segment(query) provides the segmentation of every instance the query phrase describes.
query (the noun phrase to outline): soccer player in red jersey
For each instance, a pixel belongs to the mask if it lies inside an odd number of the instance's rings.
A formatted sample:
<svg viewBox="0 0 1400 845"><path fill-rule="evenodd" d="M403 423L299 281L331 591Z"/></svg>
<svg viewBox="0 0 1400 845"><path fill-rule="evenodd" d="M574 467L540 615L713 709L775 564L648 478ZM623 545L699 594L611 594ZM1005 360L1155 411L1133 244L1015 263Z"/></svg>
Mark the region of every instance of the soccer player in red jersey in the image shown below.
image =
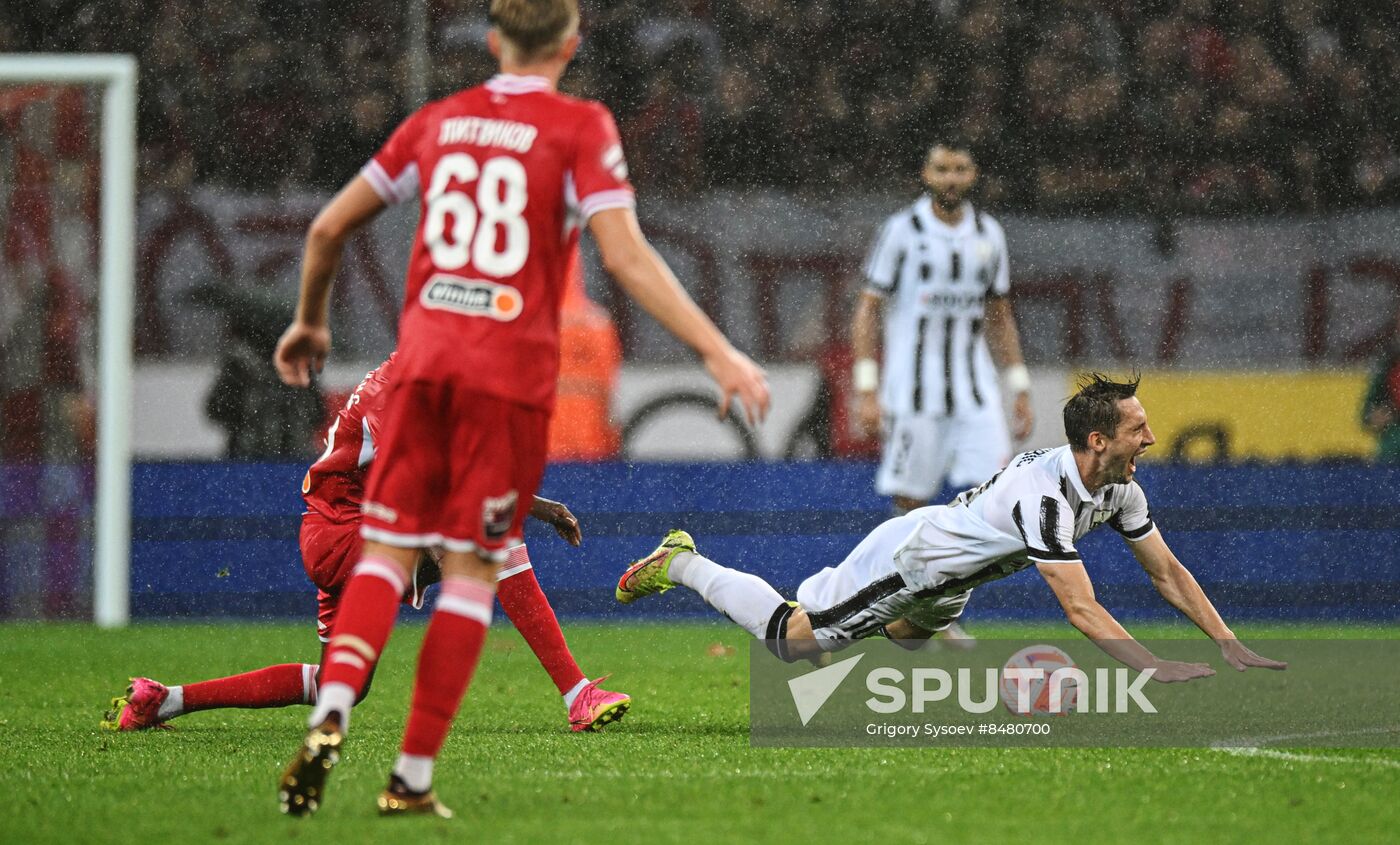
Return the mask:
<svg viewBox="0 0 1400 845"><path fill-rule="evenodd" d="M302 519L300 542L305 572L318 589L317 630L323 646L328 643L346 582L359 559L361 511L365 477L376 452L387 388L394 371L394 355L369 374L352 393L327 433L325 451L307 472L301 488L307 507ZM121 731L151 729L186 713L223 708L265 708L316 703L318 664L284 663L229 677L170 687L148 678L133 678L125 696L115 699L104 726ZM572 731L593 731L622 717L630 706L630 697L603 689L584 675L569 649L552 608L533 573L528 551L523 543L510 549L505 566L498 573L498 597L504 610L542 664L562 695ZM582 537L578 522L563 504L536 497L530 515L553 526L564 540L578 546ZM415 569L412 584L402 600L420 607L426 587L438 579L438 565L426 554Z"/></svg>
<svg viewBox="0 0 1400 845"><path fill-rule="evenodd" d="M603 105L560 95L556 85L579 45L577 0L492 0L488 44L502 71L488 82L428 104L402 123L372 160L319 214L308 232L297 316L280 341L274 360L285 383L303 385L331 348L327 317L330 288L346 239L388 205L419 197L420 219L410 258L393 387L389 391L380 453L370 472L363 509L363 552L347 586L328 649L308 734L278 784L282 810L299 816L318 809L330 769L338 762L350 710L391 632L399 599L421 549L441 545L442 588L422 646L401 752L378 804L382 813L448 813L431 792L433 765L479 659L491 614L496 572L519 535L524 512L541 478L557 370L560 303L581 225L589 226L606 267L628 293L674 335L697 352L719 387L721 414L737 395L752 423L765 416L770 396L763 371L733 346L693 302L640 232L622 149L612 116Z"/></svg>

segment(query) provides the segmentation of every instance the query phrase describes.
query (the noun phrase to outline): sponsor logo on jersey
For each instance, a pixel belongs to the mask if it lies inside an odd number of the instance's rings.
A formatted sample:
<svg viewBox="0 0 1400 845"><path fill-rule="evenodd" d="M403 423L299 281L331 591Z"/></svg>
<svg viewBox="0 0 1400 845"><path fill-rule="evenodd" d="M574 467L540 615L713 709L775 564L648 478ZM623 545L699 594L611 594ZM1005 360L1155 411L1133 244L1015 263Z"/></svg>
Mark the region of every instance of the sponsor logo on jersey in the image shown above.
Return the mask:
<svg viewBox="0 0 1400 845"><path fill-rule="evenodd" d="M942 292L931 290L925 290L919 292L919 304L927 311L951 311L975 309L982 309L985 305L985 291L965 292Z"/></svg>
<svg viewBox="0 0 1400 845"><path fill-rule="evenodd" d="M432 276L419 294L420 304L426 308L456 312L468 316L486 317L503 322L514 320L523 311L523 297L518 289L512 286L479 279L469 279L442 274Z"/></svg>
<svg viewBox="0 0 1400 845"><path fill-rule="evenodd" d="M502 496L496 497L487 497L483 504L482 524L484 533L488 539L497 540L505 537L513 523L518 502L518 494L517 490L512 490Z"/></svg>

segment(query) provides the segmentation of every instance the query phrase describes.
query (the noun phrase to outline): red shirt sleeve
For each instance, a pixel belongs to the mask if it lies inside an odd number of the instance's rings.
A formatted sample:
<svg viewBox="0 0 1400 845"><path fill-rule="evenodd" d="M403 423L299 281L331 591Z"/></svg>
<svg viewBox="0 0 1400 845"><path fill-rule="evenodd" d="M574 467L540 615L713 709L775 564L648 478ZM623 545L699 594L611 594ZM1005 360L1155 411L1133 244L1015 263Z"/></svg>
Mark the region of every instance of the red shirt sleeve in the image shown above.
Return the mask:
<svg viewBox="0 0 1400 845"><path fill-rule="evenodd" d="M399 125L381 148L362 169L361 173L387 205L395 205L412 199L416 196L419 185L419 171L417 162L423 111L419 110Z"/></svg>
<svg viewBox="0 0 1400 845"><path fill-rule="evenodd" d="M627 178L628 172L619 134L611 113L601 104L591 103L579 132L577 154L573 167L573 177L579 212L584 221L599 211L612 208L632 208L635 204L633 189Z"/></svg>

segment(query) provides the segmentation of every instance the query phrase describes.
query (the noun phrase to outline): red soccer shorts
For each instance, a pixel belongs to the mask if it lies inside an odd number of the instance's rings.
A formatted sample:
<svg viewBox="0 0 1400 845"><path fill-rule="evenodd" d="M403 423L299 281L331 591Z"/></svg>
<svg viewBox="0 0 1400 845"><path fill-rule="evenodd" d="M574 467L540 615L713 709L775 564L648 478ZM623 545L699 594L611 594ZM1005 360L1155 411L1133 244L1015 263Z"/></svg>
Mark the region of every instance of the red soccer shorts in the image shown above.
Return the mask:
<svg viewBox="0 0 1400 845"><path fill-rule="evenodd" d="M358 520L342 523L334 523L314 511L303 515L300 533L300 544L303 565L307 575L318 588L317 629L323 642L328 640L342 590L359 558L362 541L359 534L361 524Z"/></svg>
<svg viewBox="0 0 1400 845"><path fill-rule="evenodd" d="M416 548L440 545L450 551L470 552L504 562L508 548L522 541L522 524L544 471L549 413L487 394L465 391L446 382L402 381L394 383L388 396L383 431L369 475L364 503L362 537L394 546Z"/></svg>

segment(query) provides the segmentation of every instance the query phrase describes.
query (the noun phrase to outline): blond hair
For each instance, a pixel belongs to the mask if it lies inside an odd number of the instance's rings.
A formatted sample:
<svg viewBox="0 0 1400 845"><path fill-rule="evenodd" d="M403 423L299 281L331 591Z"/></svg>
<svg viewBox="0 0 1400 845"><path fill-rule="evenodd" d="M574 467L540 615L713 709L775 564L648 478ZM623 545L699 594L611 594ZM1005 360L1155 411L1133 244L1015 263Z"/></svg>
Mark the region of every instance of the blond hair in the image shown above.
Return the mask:
<svg viewBox="0 0 1400 845"><path fill-rule="evenodd" d="M579 19L577 0L491 0L488 18L516 53L516 60L527 61L542 58L553 52L577 27Z"/></svg>

